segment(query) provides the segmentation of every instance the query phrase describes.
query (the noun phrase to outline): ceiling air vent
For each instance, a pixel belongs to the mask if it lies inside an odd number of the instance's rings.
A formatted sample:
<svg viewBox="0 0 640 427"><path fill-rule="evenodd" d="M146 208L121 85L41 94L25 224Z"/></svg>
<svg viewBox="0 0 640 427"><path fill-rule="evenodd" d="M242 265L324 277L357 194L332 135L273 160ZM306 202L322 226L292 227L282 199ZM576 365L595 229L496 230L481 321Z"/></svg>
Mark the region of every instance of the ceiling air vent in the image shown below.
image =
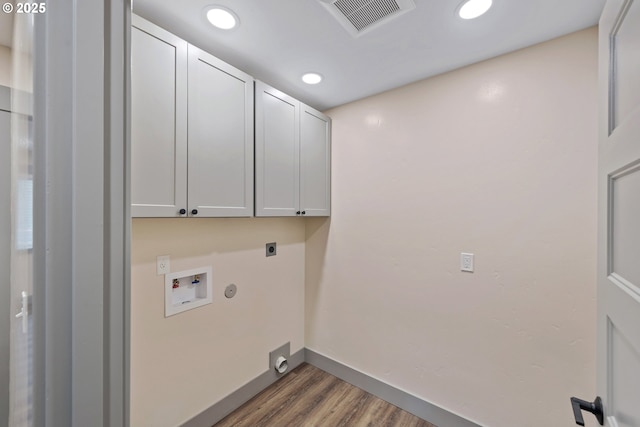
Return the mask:
<svg viewBox="0 0 640 427"><path fill-rule="evenodd" d="M393 19L415 7L413 0L319 0L349 33L357 37Z"/></svg>

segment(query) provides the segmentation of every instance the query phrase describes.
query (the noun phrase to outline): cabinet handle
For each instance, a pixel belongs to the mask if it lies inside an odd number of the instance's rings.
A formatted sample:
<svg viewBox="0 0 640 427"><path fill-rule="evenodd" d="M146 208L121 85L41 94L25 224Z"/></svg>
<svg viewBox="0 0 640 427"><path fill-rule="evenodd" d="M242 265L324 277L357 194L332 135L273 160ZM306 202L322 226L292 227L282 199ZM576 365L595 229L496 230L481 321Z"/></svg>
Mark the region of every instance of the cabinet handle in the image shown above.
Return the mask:
<svg viewBox="0 0 640 427"><path fill-rule="evenodd" d="M301 213L301 211L297 211L296 214L296 215L300 215Z"/></svg>
<svg viewBox="0 0 640 427"><path fill-rule="evenodd" d="M180 215L185 215L186 213L186 209L180 209L179 212Z"/></svg>
<svg viewBox="0 0 640 427"><path fill-rule="evenodd" d="M198 210L196 209L192 209L191 213L192 215L196 215L198 214Z"/></svg>
<svg viewBox="0 0 640 427"><path fill-rule="evenodd" d="M306 211L302 211L302 215L306 215Z"/></svg>

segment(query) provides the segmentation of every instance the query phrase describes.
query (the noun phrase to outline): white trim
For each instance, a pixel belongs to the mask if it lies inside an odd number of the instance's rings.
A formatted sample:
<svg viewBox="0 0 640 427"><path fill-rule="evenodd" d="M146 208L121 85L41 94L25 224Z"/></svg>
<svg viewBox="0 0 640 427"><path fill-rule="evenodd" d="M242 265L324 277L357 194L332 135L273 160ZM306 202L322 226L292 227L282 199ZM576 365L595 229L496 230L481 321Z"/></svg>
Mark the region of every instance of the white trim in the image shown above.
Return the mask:
<svg viewBox="0 0 640 427"><path fill-rule="evenodd" d="M10 351L10 317L12 313L10 301L11 297L11 290L9 284L11 249L9 244L11 237L11 220L10 215L3 213L0 217L0 266L0 385L0 423L6 423L9 418ZM0 205L8 214L11 204L10 188L11 176L11 146L5 143L5 138L10 135L11 105L11 93L10 88L0 85L0 121L7 127L0 130L0 178Z"/></svg>
<svg viewBox="0 0 640 427"><path fill-rule="evenodd" d="M105 379L106 401L104 427L127 427L129 423L129 378L130 342L130 242L131 226L130 177L130 52L131 6L130 0L110 0L107 5L108 23L105 51L109 53L106 56L105 76L108 89L105 102L108 123L105 130L105 143L108 156L105 160L109 179L105 186L107 209L105 213L110 219L105 224L106 252L105 256L106 270L105 283L107 287L105 294L108 313L108 319L105 328L105 363L108 368L108 375Z"/></svg>
<svg viewBox="0 0 640 427"><path fill-rule="evenodd" d="M34 123L35 129L34 242L34 426L39 427L100 425L104 427L128 426L128 278L129 274L128 129L128 33L130 0L65 0L35 18Z"/></svg>

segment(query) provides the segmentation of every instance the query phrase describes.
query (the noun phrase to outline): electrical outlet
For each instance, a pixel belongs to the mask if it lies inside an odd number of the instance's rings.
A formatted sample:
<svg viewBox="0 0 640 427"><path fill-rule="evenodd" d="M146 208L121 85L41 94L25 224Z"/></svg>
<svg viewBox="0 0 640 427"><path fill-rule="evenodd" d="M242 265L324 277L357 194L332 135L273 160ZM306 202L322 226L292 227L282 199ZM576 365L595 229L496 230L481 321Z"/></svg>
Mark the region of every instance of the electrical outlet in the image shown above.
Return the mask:
<svg viewBox="0 0 640 427"><path fill-rule="evenodd" d="M170 258L169 254L164 256L157 256L157 275L162 275L171 273L170 272Z"/></svg>
<svg viewBox="0 0 640 427"><path fill-rule="evenodd" d="M469 272L473 272L474 270L474 254L470 253L461 253L460 258L460 267L461 271Z"/></svg>
<svg viewBox="0 0 640 427"><path fill-rule="evenodd" d="M276 249L276 242L271 242L273 243L267 243L266 246L266 257L274 256L277 254Z"/></svg>

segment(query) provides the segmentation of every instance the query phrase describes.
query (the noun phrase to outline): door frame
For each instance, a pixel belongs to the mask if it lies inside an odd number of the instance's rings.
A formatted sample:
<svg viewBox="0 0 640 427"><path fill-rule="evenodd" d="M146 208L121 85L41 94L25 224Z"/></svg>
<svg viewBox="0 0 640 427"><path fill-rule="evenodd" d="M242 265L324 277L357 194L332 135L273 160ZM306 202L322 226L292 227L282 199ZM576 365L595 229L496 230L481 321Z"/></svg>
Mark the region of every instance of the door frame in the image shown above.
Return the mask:
<svg viewBox="0 0 640 427"><path fill-rule="evenodd" d="M33 308L34 336L34 427L99 425L112 427L129 426L129 267L130 263L129 166L129 48L130 0L62 0L47 8L46 13L34 16L34 172L34 285Z"/></svg>
<svg viewBox="0 0 640 427"><path fill-rule="evenodd" d="M10 319L11 313L9 277L10 257L10 246L2 244L0 248L0 270L2 274L0 281L0 384L8 384L0 389L0 426L5 426L9 418L9 389L8 385L10 380L9 367L10 345ZM0 166L0 206L10 206L10 164L4 164L10 161L11 157L10 145L4 145L0 140L0 158L3 162ZM0 115L7 114L10 118L11 111L10 88L0 85ZM0 220L0 241L6 242L10 240L11 229L10 224L10 215L1 215ZM10 125L8 131L10 135Z"/></svg>

